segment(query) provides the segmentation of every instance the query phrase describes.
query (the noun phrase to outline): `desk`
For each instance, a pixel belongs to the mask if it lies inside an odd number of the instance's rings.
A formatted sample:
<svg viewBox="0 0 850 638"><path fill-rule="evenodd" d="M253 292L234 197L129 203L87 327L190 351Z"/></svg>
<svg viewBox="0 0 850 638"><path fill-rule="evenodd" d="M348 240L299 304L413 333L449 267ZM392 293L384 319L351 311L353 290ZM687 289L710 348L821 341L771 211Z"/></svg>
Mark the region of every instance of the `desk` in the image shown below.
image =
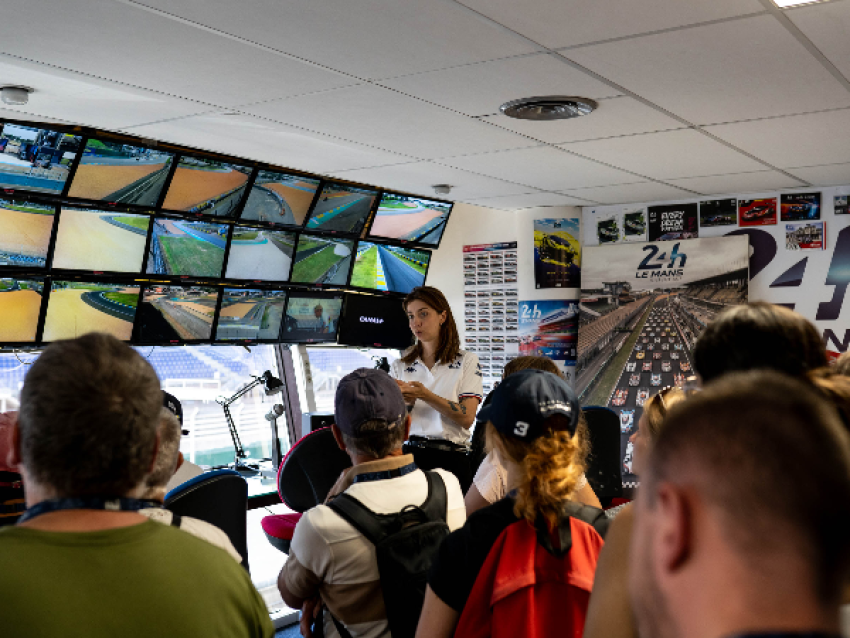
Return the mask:
<svg viewBox="0 0 850 638"><path fill-rule="evenodd" d="M277 483L276 476L268 477L261 474L255 476L245 477L248 488L248 510L270 506L281 502L277 490ZM272 471L271 465L263 463L261 467L267 471L267 473Z"/></svg>

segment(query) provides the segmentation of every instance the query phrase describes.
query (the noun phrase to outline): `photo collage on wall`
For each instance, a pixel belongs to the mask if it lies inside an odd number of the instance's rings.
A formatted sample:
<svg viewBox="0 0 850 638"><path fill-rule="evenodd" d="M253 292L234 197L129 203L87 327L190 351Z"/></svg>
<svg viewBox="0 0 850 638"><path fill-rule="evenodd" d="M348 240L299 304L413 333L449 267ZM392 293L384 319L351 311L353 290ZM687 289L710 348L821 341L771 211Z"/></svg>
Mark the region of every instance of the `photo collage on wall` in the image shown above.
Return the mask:
<svg viewBox="0 0 850 638"><path fill-rule="evenodd" d="M518 258L517 241L491 244L463 246L464 296L464 323L466 334L466 349L477 354L480 362L485 394L492 390L495 383L501 380L502 371L507 361L516 357L518 352Z"/></svg>

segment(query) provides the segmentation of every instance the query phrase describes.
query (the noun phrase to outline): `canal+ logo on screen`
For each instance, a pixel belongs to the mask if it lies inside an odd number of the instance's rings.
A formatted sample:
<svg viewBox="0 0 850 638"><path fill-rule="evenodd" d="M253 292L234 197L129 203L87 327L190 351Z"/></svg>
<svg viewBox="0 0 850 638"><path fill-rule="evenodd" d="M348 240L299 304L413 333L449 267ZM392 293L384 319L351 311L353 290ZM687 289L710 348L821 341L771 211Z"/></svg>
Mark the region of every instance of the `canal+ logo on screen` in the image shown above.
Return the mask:
<svg viewBox="0 0 850 638"><path fill-rule="evenodd" d="M636 279L648 279L654 281L674 281L683 277L687 258L686 254L680 251L680 243L676 242L668 256L667 251L662 252L658 245L648 243L642 250L647 253L638 266L635 275Z"/></svg>

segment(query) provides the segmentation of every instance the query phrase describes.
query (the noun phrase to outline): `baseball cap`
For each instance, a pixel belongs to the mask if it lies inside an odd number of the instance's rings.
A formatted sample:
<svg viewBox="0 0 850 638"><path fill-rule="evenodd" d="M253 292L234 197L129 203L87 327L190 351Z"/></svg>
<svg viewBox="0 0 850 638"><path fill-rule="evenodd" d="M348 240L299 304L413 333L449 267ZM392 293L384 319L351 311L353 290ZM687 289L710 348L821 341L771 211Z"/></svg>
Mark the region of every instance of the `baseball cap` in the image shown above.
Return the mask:
<svg viewBox="0 0 850 638"><path fill-rule="evenodd" d="M544 422L547 418L556 415L563 415L569 420L568 430L572 435L576 431L580 410L578 399L570 386L558 376L552 373L536 369L525 369L512 374L503 380L493 392L491 402L480 410L477 419L483 422L490 421L501 434L525 441L532 441L545 433Z"/></svg>
<svg viewBox="0 0 850 638"><path fill-rule="evenodd" d="M170 410L178 419L181 425L183 424L183 414L181 402L173 395L162 390L163 400L163 406Z"/></svg>
<svg viewBox="0 0 850 638"><path fill-rule="evenodd" d="M359 368L342 378L337 387L335 398L335 423L342 432L350 436L357 436L360 426L367 421L384 421L390 431L407 413L402 394L395 380L381 369Z"/></svg>

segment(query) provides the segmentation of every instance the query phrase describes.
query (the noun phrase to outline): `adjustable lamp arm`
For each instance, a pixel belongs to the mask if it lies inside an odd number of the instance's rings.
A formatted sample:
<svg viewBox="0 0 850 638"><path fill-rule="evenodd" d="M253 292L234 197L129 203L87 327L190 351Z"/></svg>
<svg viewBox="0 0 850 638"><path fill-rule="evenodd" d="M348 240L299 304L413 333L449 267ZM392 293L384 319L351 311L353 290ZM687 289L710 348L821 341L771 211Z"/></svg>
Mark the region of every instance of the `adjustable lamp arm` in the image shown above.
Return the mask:
<svg viewBox="0 0 850 638"><path fill-rule="evenodd" d="M246 458L246 454L243 447L237 430L230 411L230 405L257 386L264 383L263 377L253 377L253 380L230 397L225 399L222 397L217 398L216 402L222 406L235 451L236 457L236 463L238 466L240 459Z"/></svg>

